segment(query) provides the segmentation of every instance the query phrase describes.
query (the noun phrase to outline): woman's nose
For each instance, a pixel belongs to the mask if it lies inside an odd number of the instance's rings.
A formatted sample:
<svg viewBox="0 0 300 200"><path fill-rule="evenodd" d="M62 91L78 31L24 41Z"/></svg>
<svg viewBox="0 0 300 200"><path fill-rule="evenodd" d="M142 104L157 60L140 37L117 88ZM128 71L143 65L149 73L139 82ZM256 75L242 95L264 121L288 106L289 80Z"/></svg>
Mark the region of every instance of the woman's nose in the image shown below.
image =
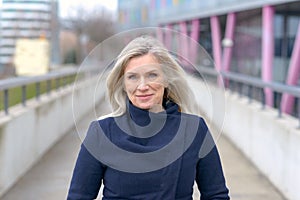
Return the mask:
<svg viewBox="0 0 300 200"><path fill-rule="evenodd" d="M138 85L137 89L140 90L145 90L149 89L149 85L144 83L142 83Z"/></svg>
<svg viewBox="0 0 300 200"><path fill-rule="evenodd" d="M145 90L149 89L149 86L147 82L146 82L144 78L141 78L141 79L137 87L137 89L141 90Z"/></svg>

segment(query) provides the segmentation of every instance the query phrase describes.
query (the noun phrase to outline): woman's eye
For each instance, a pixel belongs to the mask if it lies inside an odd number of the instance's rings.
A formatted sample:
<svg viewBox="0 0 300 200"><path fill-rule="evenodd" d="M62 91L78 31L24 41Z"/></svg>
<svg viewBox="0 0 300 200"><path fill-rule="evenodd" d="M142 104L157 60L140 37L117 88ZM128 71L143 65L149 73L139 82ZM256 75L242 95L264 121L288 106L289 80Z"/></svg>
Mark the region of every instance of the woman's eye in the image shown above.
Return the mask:
<svg viewBox="0 0 300 200"><path fill-rule="evenodd" d="M127 79L132 80L136 80L137 78L137 76L135 75L129 75L128 74Z"/></svg>
<svg viewBox="0 0 300 200"><path fill-rule="evenodd" d="M159 75L155 73L151 73L147 76L152 79L157 77Z"/></svg>

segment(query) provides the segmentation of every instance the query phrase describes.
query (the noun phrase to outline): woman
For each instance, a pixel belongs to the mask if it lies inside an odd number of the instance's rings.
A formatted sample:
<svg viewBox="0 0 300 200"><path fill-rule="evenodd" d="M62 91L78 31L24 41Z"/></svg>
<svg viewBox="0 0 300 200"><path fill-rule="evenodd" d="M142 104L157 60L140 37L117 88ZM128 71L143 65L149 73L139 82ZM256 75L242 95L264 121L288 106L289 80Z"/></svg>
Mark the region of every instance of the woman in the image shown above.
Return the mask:
<svg viewBox="0 0 300 200"><path fill-rule="evenodd" d="M201 194L201 200L229 199L228 192L223 174L220 160L217 149L203 119L192 112L195 107L193 95L185 79L183 70L158 40L148 36L141 36L130 42L119 55L114 66L107 79L108 95L113 110L111 114L91 123L86 137L81 147L73 174L67 200L79 199L83 200L97 198L100 186L104 183L103 199L146 199L171 200L178 199L183 200L192 199L194 180Z"/></svg>

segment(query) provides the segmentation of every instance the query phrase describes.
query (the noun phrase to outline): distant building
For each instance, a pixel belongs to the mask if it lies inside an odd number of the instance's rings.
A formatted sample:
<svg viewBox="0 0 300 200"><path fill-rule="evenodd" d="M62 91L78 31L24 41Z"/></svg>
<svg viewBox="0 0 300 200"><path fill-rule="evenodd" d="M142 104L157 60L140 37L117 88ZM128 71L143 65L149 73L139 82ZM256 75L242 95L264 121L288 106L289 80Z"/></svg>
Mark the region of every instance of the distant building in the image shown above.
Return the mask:
<svg viewBox="0 0 300 200"><path fill-rule="evenodd" d="M213 45L219 46L224 49L226 45L233 45L230 70L255 76L261 76L262 68L262 38L268 24L263 25L263 14L271 11L272 16L268 17L269 23L273 27L271 36L274 40L273 49L274 53L273 68L273 80L283 82L286 80L289 64L297 32L298 25L300 20L300 0L255 0L251 1L247 0L163 0L118 0L119 24L119 31L150 26L155 26L165 28L170 28L184 33L189 34L198 27L196 40L213 56ZM230 20L235 23L231 25L233 33L233 39L226 38L226 28L229 32L231 27L225 24ZM216 24L220 29L219 36L216 37L212 34L212 24ZM214 22L210 23L213 17ZM217 37L221 40L216 41Z"/></svg>
<svg viewBox="0 0 300 200"><path fill-rule="evenodd" d="M54 0L4 0L2 2L2 8L0 8L0 69L2 69L6 66L11 66L13 61L13 56L15 52L15 46L17 39L22 38L36 39L37 38L45 38L50 42L51 46L51 52L49 52L50 59L51 63L56 64L60 62L59 55L59 32L58 9L58 2Z"/></svg>
<svg viewBox="0 0 300 200"><path fill-rule="evenodd" d="M145 26L148 26L152 21L149 17L149 11L152 11L151 7L149 10L149 6L150 2L149 0L129 0L131 1L125 0L118 0L118 20L121 26L120 25L120 30L124 30L133 28L137 28Z"/></svg>

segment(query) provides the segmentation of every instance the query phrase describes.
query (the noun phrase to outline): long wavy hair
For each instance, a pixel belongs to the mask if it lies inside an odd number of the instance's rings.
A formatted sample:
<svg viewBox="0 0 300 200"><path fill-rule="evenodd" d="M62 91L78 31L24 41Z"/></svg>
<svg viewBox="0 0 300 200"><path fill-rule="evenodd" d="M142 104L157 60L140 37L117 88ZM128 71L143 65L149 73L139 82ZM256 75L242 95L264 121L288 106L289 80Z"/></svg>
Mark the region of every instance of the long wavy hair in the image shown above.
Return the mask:
<svg viewBox="0 0 300 200"><path fill-rule="evenodd" d="M160 41L150 36L145 35L136 38L129 43L127 45L121 52L117 58L113 68L109 74L107 78L107 89L109 101L112 107L113 111L110 115L114 116L118 116L123 115L126 111L126 101L127 95L124 89L123 78L125 69L130 59L148 54L153 55L157 62L161 64L167 86L164 92L164 97L178 104L180 111L186 113L193 113L196 104L195 99L191 90L188 85L185 72L182 68L178 63L175 58L163 45Z"/></svg>

